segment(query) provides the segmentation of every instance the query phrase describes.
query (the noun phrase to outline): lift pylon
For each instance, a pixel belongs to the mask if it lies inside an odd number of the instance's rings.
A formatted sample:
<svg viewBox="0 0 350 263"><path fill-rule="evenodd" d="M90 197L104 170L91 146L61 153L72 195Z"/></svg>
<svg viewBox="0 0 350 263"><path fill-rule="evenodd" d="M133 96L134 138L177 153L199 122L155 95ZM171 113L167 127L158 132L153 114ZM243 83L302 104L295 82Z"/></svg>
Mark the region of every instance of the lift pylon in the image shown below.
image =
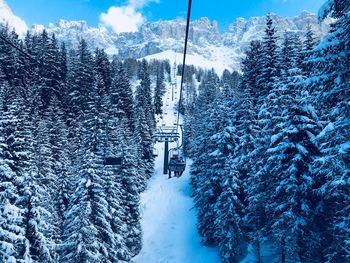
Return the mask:
<svg viewBox="0 0 350 263"><path fill-rule="evenodd" d="M159 126L155 134L154 138L156 142L164 142L164 160L163 173L167 175L168 169L169 149L169 142L176 142L179 140L180 136L176 126L161 126L160 128Z"/></svg>

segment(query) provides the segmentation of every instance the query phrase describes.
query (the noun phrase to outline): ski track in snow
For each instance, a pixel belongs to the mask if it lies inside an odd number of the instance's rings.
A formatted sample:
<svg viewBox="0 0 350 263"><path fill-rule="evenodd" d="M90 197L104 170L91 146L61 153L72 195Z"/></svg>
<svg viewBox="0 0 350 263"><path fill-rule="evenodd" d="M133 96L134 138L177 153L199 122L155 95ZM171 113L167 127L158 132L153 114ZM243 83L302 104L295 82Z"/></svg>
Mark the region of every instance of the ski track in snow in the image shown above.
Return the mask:
<svg viewBox="0 0 350 263"><path fill-rule="evenodd" d="M190 196L190 175L189 170L190 162L188 159L186 169L182 177L168 179L168 175L163 174L164 143L157 143L155 147L159 150L159 155L156 159L155 164L155 173L148 183L148 188L145 192L141 194L141 202L140 206L141 214L141 222L143 233L143 247L140 253L133 260L137 263L216 263L221 262L219 258L217 249L213 248L203 247L200 242L200 238L196 228L197 220L193 200ZM163 110L167 113L162 120L158 119L158 125L166 124L167 127L173 125L176 119L175 111L175 106L179 92L174 93L174 101L171 100L171 87L166 83L167 93L163 99L164 105ZM177 145L176 144L169 144L169 149Z"/></svg>

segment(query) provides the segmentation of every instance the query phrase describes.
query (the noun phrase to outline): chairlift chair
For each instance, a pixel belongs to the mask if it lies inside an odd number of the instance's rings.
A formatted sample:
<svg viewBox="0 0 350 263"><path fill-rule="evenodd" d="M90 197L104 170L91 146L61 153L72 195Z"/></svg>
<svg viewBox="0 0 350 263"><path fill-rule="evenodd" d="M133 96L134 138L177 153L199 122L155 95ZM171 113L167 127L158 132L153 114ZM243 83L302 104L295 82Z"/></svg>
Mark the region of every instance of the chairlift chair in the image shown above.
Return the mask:
<svg viewBox="0 0 350 263"><path fill-rule="evenodd" d="M157 148L153 148L153 157L158 157L159 153Z"/></svg>
<svg viewBox="0 0 350 263"><path fill-rule="evenodd" d="M171 150L171 156L169 160L168 165L169 177L170 177L172 172L176 173L174 174L180 176L181 176L184 171L186 167L186 163L185 159L181 156L179 150L174 149L176 150Z"/></svg>
<svg viewBox="0 0 350 263"><path fill-rule="evenodd" d="M108 156L106 157L105 158L103 164L107 166L118 166L122 165L123 161L123 158L122 157Z"/></svg>

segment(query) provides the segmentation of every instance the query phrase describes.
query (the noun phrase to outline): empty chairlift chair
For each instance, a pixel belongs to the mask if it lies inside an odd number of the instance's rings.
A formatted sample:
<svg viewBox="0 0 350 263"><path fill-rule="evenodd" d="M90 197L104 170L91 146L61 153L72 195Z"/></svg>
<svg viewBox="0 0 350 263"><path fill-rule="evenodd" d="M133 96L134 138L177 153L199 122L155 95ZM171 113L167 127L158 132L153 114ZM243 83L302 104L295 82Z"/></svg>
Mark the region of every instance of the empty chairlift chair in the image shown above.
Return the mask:
<svg viewBox="0 0 350 263"><path fill-rule="evenodd" d="M159 153L157 148L153 148L153 157L158 157Z"/></svg>
<svg viewBox="0 0 350 263"><path fill-rule="evenodd" d="M103 164L109 166L118 166L122 165L123 161L123 158L122 157L108 156L104 158L104 160Z"/></svg>

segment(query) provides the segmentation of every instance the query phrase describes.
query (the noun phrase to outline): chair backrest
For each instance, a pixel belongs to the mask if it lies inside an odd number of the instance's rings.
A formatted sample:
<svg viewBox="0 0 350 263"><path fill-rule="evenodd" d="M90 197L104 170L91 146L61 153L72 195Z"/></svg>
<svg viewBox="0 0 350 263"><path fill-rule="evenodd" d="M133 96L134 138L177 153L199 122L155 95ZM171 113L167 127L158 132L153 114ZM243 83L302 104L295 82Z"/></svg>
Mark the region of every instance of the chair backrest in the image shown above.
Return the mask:
<svg viewBox="0 0 350 263"><path fill-rule="evenodd" d="M102 164L106 165L110 165L117 166L122 165L122 162L123 158L121 157L113 157L109 156L111 157L107 157L104 159L104 163Z"/></svg>

